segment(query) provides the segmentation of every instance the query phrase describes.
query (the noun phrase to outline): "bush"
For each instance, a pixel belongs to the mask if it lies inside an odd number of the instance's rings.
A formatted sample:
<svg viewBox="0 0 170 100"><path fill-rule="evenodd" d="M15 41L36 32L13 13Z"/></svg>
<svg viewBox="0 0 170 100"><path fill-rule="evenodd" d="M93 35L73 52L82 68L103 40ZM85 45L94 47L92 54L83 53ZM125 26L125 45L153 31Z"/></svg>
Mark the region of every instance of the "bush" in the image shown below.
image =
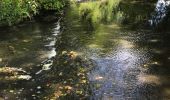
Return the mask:
<svg viewBox="0 0 170 100"><path fill-rule="evenodd" d="M17 23L21 21L25 18L29 18L28 17L30 18L35 14L37 13L37 10L36 10L38 6L37 7L37 3L33 0L32 1L28 0L2 0L0 4L0 23L4 25L11 25L15 23Z"/></svg>
<svg viewBox="0 0 170 100"><path fill-rule="evenodd" d="M111 22L115 16L116 16L118 15L114 14L115 11L113 10L116 10L118 5L119 5L120 0L99 0L101 1L97 0L99 1L90 1L82 3L79 6L80 16L82 16L82 19L87 21L91 21L91 22L95 28L100 22L101 22L108 23L106 22Z"/></svg>
<svg viewBox="0 0 170 100"><path fill-rule="evenodd" d="M63 1L65 0L38 0L38 1L40 5L41 9L48 10L58 10L64 7L66 2L65 1L67 0Z"/></svg>
<svg viewBox="0 0 170 100"><path fill-rule="evenodd" d="M0 26L7 25L11 26L12 25L22 21L27 18L32 18L32 16L36 15L40 9L49 10L58 10L65 6L65 2L66 0L65 1L61 0L3 0L1 1L0 2Z"/></svg>

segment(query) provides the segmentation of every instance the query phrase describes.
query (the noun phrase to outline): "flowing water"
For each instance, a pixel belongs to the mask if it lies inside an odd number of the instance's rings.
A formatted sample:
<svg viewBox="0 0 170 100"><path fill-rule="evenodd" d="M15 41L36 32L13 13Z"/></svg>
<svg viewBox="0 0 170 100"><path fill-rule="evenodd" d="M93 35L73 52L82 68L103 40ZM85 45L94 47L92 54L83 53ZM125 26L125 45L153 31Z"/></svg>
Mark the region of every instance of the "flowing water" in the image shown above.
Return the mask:
<svg viewBox="0 0 170 100"><path fill-rule="evenodd" d="M63 19L63 24L60 24L60 20L57 22L45 23L33 21L18 25L9 29L0 29L1 36L0 39L0 65L12 68L23 73L20 77L20 81L9 79L0 78L1 79L0 86L0 98L8 100L31 100L33 99L38 100L50 93L46 86L48 80L48 76L54 71L53 66L55 57L58 56L58 52L67 51L76 51L81 57L89 59L93 61L93 67L87 74L89 81L92 95L88 96L90 100L170 100L170 42L169 40L170 36L170 32L156 32L144 27L150 18L152 12L154 12L154 4L149 2L137 1L131 0L131 2L121 2L120 11L125 15L124 21L120 24L114 22L107 24L100 24L96 30L92 31L80 21L77 14L78 12L73 9L69 9L66 11L66 15ZM60 31L60 27L63 27L63 32ZM4 77L2 74L0 77Z"/></svg>
<svg viewBox="0 0 170 100"><path fill-rule="evenodd" d="M2 77L5 77L2 73L1 78L1 85L0 89L1 89L0 95L3 99L12 100L27 99L31 99L29 100L40 98L35 96L42 93L42 85L45 83L41 83L43 79L42 74L42 73L47 71L51 69L52 68L53 60L56 55L56 50L55 46L56 40L57 35L60 33L60 22L50 23L41 23L33 21L29 22L27 22L15 27L9 28L11 29L3 29L1 30L0 45L1 49L0 47L1 66L4 67L10 68L9 70L21 71L25 73L23 73L19 74L18 79L17 77L7 76L4 78Z"/></svg>

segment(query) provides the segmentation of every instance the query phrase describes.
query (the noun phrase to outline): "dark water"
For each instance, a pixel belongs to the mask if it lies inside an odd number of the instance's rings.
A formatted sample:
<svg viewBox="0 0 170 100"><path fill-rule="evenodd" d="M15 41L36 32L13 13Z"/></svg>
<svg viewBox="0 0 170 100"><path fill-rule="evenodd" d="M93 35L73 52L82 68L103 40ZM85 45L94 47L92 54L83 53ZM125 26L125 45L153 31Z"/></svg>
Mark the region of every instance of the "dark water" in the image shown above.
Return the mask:
<svg viewBox="0 0 170 100"><path fill-rule="evenodd" d="M38 75L40 74L47 71L51 69L53 62L53 58L56 54L56 50L55 46L56 38L60 31L60 27L59 22L51 23L41 23L33 21L30 22L24 23L18 26L9 28L10 29L1 29L0 46L0 52L1 64L0 64L2 68L4 67L15 68L16 70L20 70L25 73L21 74L19 74L18 78L16 77L13 78L10 76L5 77L3 74L1 75L0 90L0 94L1 98L9 100L17 100L30 99L28 100L36 99L40 98L40 96L36 96L45 93L45 92L46 91L41 88L45 88L45 83L42 75Z"/></svg>
<svg viewBox="0 0 170 100"><path fill-rule="evenodd" d="M13 100L31 100L33 99L38 100L51 92L46 88L47 79L42 76L51 75L44 72L52 72L51 68L53 67L53 60L58 52L67 51L76 51L81 57L93 60L94 66L87 74L92 92L90 99L93 100L161 100L170 100L170 40L169 42L170 32L156 32L150 29L142 27L147 27L147 23L155 9L154 2L131 1L133 2L121 2L120 9L126 16L121 25L116 23L102 24L94 31L89 30L87 26L81 23L79 19L78 12L73 8L67 10L66 15L63 20L62 26L60 22L46 23L35 22L35 21L26 23L9 29L1 29L0 46L0 55L1 61L0 65L15 68L21 68L25 71L24 75L25 75L21 81L15 80L8 80L1 78L0 87L0 96L2 99ZM64 28L64 32L60 32L60 25ZM137 25L140 23L139 28ZM0 77L5 77L1 75Z"/></svg>
<svg viewBox="0 0 170 100"><path fill-rule="evenodd" d="M170 4L170 1L169 0L165 1L167 0L158 0L157 4L156 5L155 12L152 17L151 20L149 20L151 26L154 26L160 23L167 15L168 8Z"/></svg>

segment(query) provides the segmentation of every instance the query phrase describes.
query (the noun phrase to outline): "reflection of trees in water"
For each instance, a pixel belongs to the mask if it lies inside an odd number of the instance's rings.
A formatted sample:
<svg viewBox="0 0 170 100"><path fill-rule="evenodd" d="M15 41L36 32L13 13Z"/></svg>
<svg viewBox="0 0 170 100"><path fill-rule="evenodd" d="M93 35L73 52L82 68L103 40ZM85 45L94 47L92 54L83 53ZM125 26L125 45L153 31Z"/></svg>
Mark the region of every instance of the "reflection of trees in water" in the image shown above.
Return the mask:
<svg viewBox="0 0 170 100"><path fill-rule="evenodd" d="M120 0L98 0L94 1L92 3L92 1L81 3L79 6L79 12L82 19L82 20L92 24L91 26L95 28L99 24L104 22L105 23L111 22L113 18L114 14L113 11L117 9L118 3L119 5Z"/></svg>
<svg viewBox="0 0 170 100"><path fill-rule="evenodd" d="M149 21L151 26L156 26L163 21L161 20L165 20L164 19L167 15L167 11L168 7L170 4L170 2L168 1L162 0L158 0L157 4L156 5L155 12L152 16L152 17Z"/></svg>
<svg viewBox="0 0 170 100"><path fill-rule="evenodd" d="M82 19L87 21L90 23L92 23L92 26L96 27L98 24L103 23L107 23L114 22L120 24L136 26L141 26L145 25L143 23L148 21L149 18L151 14L151 12L153 12L155 7L154 6L154 2L156 1L147 1L147 2L143 0L138 1L134 0L125 0L123 1L117 0L113 2L114 1L110 0L103 2L103 0L102 0L98 2L89 2L81 3L79 7L80 13L80 14L82 17Z"/></svg>
<svg viewBox="0 0 170 100"><path fill-rule="evenodd" d="M169 27L168 27L170 24L170 1L166 0L158 0L157 5L156 5L154 13L152 15L150 20L149 21L150 24L155 30L160 31L168 31L169 29Z"/></svg>
<svg viewBox="0 0 170 100"><path fill-rule="evenodd" d="M150 1L145 2L144 0L139 1L131 0L125 0L127 1L122 1L119 6L120 11L122 12L124 17L121 23L126 25L130 25L129 24L133 26L138 27L142 26L146 23L150 16L151 12L153 12L154 8L154 2Z"/></svg>

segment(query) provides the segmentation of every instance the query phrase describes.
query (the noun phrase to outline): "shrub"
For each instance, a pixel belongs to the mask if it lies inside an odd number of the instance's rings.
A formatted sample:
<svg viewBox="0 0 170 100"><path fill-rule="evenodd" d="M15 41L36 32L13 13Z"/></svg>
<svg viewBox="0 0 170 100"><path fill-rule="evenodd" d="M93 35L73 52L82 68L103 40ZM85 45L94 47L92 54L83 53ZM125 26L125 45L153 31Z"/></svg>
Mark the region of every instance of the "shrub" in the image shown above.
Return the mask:
<svg viewBox="0 0 170 100"><path fill-rule="evenodd" d="M37 14L40 9L47 10L58 10L65 6L65 3L67 0L37 0L1 0L0 3L0 26L7 25L11 26L12 25L22 21L27 18L32 18L32 16Z"/></svg>
<svg viewBox="0 0 170 100"><path fill-rule="evenodd" d="M66 2L66 0L65 1L63 0L38 0L38 1L40 5L41 9L48 10L58 10L64 7Z"/></svg>
<svg viewBox="0 0 170 100"><path fill-rule="evenodd" d="M95 1L90 1L82 3L79 6L79 13L82 19L88 21L92 21L90 22L94 25L92 26L95 27L101 22L108 23L106 22L111 22L115 17L116 15L117 17L117 13L114 14L115 10L116 10L118 5L119 5L120 0L99 0Z"/></svg>
<svg viewBox="0 0 170 100"><path fill-rule="evenodd" d="M32 1L28 0L2 0L0 4L0 20L1 24L5 25L8 24L6 25L11 25L15 23L17 23L21 21L25 18L29 18L27 17L31 18L32 16L33 15L37 13L37 3L33 0Z"/></svg>

